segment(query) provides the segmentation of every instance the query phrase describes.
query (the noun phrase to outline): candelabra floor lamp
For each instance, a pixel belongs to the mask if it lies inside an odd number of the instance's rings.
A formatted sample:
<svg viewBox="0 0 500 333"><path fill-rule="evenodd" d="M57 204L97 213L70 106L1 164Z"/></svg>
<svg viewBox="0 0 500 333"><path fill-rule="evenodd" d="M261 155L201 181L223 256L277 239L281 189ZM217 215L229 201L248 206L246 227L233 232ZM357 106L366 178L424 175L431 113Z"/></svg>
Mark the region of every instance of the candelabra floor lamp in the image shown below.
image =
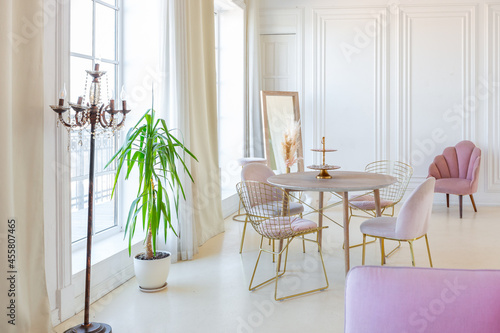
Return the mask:
<svg viewBox="0 0 500 333"><path fill-rule="evenodd" d="M79 97L77 104L69 103L72 108L64 106L65 92L65 88L63 88L58 105L53 105L49 106L58 114L58 122L64 126L68 131L83 130L90 130L89 178L88 201L88 211L86 268L85 291L85 300L84 323L69 329L64 333L107 333L112 332L110 325L102 323L89 322L90 298L91 264L91 255L93 230L94 176L95 140L96 135L107 132L111 132L114 135L116 131L122 128L125 122L126 114L131 111L126 109L126 102L122 93L122 110L115 110L114 105L114 100L111 96L108 106L101 102L101 79L107 72L99 70L99 64L95 64L94 70L87 70L87 82L90 76L92 81L88 92L88 102L84 104L84 98L83 96ZM69 115L69 120L65 120L62 115L70 109L74 109L74 116ZM86 82L84 97L87 94L87 84Z"/></svg>

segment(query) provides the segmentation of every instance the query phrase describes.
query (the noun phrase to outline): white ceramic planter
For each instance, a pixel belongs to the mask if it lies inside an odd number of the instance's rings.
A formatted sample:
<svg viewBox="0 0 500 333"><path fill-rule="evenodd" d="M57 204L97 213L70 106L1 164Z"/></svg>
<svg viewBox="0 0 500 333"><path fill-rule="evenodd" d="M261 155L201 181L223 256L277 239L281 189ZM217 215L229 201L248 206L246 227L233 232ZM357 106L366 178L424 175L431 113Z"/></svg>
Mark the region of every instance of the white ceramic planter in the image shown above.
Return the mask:
<svg viewBox="0 0 500 333"><path fill-rule="evenodd" d="M161 259L149 260L141 260L134 257L134 269L137 281L142 291L153 291L157 289L160 290L166 286L166 282L169 272L171 261L171 254L168 252L164 252L170 254L166 257Z"/></svg>

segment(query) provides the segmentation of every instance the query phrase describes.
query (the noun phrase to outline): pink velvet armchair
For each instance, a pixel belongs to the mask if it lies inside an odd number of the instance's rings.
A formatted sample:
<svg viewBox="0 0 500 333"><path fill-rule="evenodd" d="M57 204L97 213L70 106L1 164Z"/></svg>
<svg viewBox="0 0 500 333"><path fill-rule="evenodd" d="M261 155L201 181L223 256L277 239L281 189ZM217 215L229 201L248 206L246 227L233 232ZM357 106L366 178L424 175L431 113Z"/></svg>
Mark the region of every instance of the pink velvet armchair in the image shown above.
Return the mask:
<svg viewBox="0 0 500 333"><path fill-rule="evenodd" d="M436 177L435 193L446 193L447 207L449 207L449 194L459 195L459 206L460 218L462 218L463 195L469 195L475 212L478 212L474 201L473 194L477 192L479 174L479 170L481 155L481 150L474 145L471 141L461 141L456 146L445 148L442 155L436 156L433 163L429 166L429 177Z"/></svg>

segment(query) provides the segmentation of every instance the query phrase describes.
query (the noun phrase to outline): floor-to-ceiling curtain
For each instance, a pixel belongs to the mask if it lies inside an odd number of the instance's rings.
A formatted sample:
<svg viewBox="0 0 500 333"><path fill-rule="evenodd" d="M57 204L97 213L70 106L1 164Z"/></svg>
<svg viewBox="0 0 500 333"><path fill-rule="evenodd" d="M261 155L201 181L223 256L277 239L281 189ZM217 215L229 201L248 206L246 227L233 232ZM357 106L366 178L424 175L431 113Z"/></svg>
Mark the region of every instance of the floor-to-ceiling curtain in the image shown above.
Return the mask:
<svg viewBox="0 0 500 333"><path fill-rule="evenodd" d="M188 159L187 164L192 173L195 182L191 183L186 174L182 175L186 199L181 201L177 226L180 238L169 236L168 247L174 253L174 259L191 260L200 245L224 230L222 215L218 159L215 48L213 0L170 0L164 5L165 21L164 32L160 42L163 44L161 64L162 72L167 73L168 81L161 91L160 101L163 107L169 110L171 123L180 129L177 133L183 140L185 145L197 156L198 162Z"/></svg>
<svg viewBox="0 0 500 333"><path fill-rule="evenodd" d="M247 80L246 87L246 103L244 131L245 135L245 156L260 157L264 157L264 144L262 120L260 106L260 98L261 82L260 75L261 71L260 66L260 61L261 57L260 50L259 4L259 0L246 0L245 20L246 42L246 76Z"/></svg>
<svg viewBox="0 0 500 333"><path fill-rule="evenodd" d="M43 23L44 13L41 0L1 0L0 5L0 101L1 105L0 138L1 153L0 176L0 303L1 310L0 333L28 333L51 332L51 326L44 267L43 172L43 90Z"/></svg>

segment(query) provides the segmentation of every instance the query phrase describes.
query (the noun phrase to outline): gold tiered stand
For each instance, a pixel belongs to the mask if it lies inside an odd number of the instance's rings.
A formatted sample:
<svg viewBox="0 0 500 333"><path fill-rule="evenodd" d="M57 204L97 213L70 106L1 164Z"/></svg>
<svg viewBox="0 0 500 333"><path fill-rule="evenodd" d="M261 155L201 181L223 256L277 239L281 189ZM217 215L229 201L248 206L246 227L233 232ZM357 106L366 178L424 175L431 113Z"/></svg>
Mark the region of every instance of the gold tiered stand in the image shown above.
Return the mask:
<svg viewBox="0 0 500 333"><path fill-rule="evenodd" d="M325 137L323 137L321 143L322 141L322 149L311 149L311 151L317 152L321 152L323 153L322 164L320 165L314 165L308 166L309 169L316 170L320 170L320 172L316 177L316 178L321 179L331 179L332 177L328 172L327 170L335 170L340 168L340 166L330 165L326 164L325 161L325 153L328 152L334 152L338 150L329 149L325 149Z"/></svg>

